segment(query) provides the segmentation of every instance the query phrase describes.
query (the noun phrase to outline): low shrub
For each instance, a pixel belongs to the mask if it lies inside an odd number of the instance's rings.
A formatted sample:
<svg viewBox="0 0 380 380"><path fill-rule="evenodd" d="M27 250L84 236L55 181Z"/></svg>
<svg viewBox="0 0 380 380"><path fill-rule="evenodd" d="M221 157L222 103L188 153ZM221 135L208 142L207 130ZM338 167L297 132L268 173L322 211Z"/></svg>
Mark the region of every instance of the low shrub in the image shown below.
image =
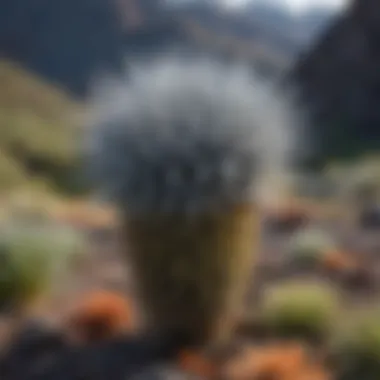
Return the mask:
<svg viewBox="0 0 380 380"><path fill-rule="evenodd" d="M333 340L332 349L333 366L337 368L338 376L338 380L354 380L358 379L373 380L380 378L380 310L367 312L355 318L337 331Z"/></svg>
<svg viewBox="0 0 380 380"><path fill-rule="evenodd" d="M286 284L282 284L266 291L263 298L263 302L261 312L261 317L263 322L275 337L297 338L304 339L308 341L319 342L324 340L330 332L336 317L338 309L338 298L334 291L328 287L316 283L298 282L293 282Z"/></svg>
<svg viewBox="0 0 380 380"><path fill-rule="evenodd" d="M300 231L290 239L288 250L288 263L303 268L313 268L320 264L324 258L326 253L334 249L335 245L333 239L331 239L329 235L317 229L306 229Z"/></svg>
<svg viewBox="0 0 380 380"><path fill-rule="evenodd" d="M56 227L41 226L13 223L3 227L0 233L0 304L4 311L9 308L26 305L43 296L54 289L54 283L58 283L69 270L73 259L80 250L81 239L73 233L66 232Z"/></svg>

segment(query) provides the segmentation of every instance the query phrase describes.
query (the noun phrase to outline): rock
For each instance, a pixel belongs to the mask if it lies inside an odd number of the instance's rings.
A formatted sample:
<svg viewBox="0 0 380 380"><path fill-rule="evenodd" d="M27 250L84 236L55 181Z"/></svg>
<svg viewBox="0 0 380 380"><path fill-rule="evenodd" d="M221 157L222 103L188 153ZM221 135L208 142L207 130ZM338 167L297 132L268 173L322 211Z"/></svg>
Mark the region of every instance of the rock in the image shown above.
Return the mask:
<svg viewBox="0 0 380 380"><path fill-rule="evenodd" d="M52 365L56 362L65 348L64 336L59 332L49 328L39 321L30 321L13 339L13 343L3 354L0 361L0 378L5 379L25 379L35 375L42 374Z"/></svg>
<svg viewBox="0 0 380 380"><path fill-rule="evenodd" d="M378 148L380 140L380 130L377 126L380 122L380 110L378 106L380 99L380 76L378 68L380 63L380 46L378 42L380 33L380 3L376 0L353 0L345 12L338 16L334 22L327 28L317 43L301 56L287 79L296 84L299 89L301 102L309 109L313 121L316 126L316 137L321 136L321 155L328 156L338 156L365 150Z"/></svg>
<svg viewBox="0 0 380 380"><path fill-rule="evenodd" d="M112 341L99 344L88 345L84 347L71 347L67 345L54 343L54 340L47 339L48 332L44 330L40 332L34 331L33 334L24 332L16 339L8 353L1 360L1 380L82 380L86 379L97 380L124 380L132 377L150 367L164 363L172 358L177 347L175 343L158 337L121 337Z"/></svg>
<svg viewBox="0 0 380 380"><path fill-rule="evenodd" d="M367 229L369 229L380 228L380 205L373 205L363 209L360 214L358 222L361 227Z"/></svg>

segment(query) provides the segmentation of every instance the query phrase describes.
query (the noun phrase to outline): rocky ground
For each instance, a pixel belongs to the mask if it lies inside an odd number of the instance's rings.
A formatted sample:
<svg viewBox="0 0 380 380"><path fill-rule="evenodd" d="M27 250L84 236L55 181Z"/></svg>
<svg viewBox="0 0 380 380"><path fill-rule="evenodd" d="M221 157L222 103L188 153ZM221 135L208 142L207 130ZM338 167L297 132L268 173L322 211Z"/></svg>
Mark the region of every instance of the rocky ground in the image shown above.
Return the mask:
<svg viewBox="0 0 380 380"><path fill-rule="evenodd" d="M340 289L345 295L347 310L353 310L358 307L375 305L380 297L380 236L377 229L364 228L346 221L332 218L307 218L295 222L274 226L270 218L263 222L262 244L260 249L248 301L251 310L260 302L262 292L266 287L286 280L298 278L305 279L311 278L330 283ZM3 364L1 379L94 379L110 379L115 380L135 377L143 369L149 372L138 376L145 379L171 378L179 375L167 366L153 370L153 375L145 362L163 364L171 355L171 344L157 338L121 338L115 341L88 347L85 351L68 348L60 335L39 331L39 340L43 347L38 360L33 360L32 354L27 361L27 348L13 354ZM38 320L48 322L52 326L60 325L73 306L90 290L105 289L123 293L133 299L133 279L128 267L121 259L121 244L114 228L89 229L82 226L83 231L88 237L90 255L78 263L76 272L62 284L54 297L42 305L38 311ZM352 271L339 270L345 266L309 270L286 264L288 242L295 231L308 225L318 225L335 236L345 257L359 259L360 267ZM34 326L31 331L24 331L25 347L31 344L33 332L38 331L39 327ZM4 331L9 331L9 320L3 320ZM325 380L326 376L317 379Z"/></svg>

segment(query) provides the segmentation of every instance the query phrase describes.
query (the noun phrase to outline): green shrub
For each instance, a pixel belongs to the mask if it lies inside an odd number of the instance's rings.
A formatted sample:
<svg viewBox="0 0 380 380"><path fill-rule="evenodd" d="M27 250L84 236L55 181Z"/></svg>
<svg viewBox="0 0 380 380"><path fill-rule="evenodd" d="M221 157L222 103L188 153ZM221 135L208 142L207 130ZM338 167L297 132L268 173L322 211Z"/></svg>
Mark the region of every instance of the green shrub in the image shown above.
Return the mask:
<svg viewBox="0 0 380 380"><path fill-rule="evenodd" d="M313 229L309 229L301 230L291 239L288 248L288 259L289 263L304 267L314 267L324 258L324 254L334 248L335 244L329 235L317 229Z"/></svg>
<svg viewBox="0 0 380 380"><path fill-rule="evenodd" d="M325 339L330 332L336 317L338 309L338 298L334 291L328 287L317 283L297 282L291 282L286 284L282 284L268 290L264 295L261 313L261 318L266 326L276 337L293 338L299 338L312 341L320 341Z"/></svg>
<svg viewBox="0 0 380 380"><path fill-rule="evenodd" d="M86 252L85 247L85 243L83 235L72 228L68 227L57 227L52 229L52 245L56 245L56 253L61 259L62 264L64 268L71 269L78 261L85 257Z"/></svg>
<svg viewBox="0 0 380 380"><path fill-rule="evenodd" d="M354 380L358 379L369 380L376 380L380 379L380 311L378 310L373 312L362 315L346 325L336 333L333 342L332 352L336 367L338 371L338 380Z"/></svg>
<svg viewBox="0 0 380 380"><path fill-rule="evenodd" d="M59 282L69 269L75 253L80 252L80 240L71 232L62 230L56 227L35 226L26 223L22 225L20 224L7 225L0 234L0 306L3 308L19 306L31 302L36 298L52 291L54 282Z"/></svg>
<svg viewBox="0 0 380 380"><path fill-rule="evenodd" d="M35 77L12 62L0 59L0 191L5 193L24 187L34 187L35 179L47 181L56 190L61 194L68 194L86 191L85 186L77 179L72 179L80 165L77 141L79 137L78 122L82 107L61 91Z"/></svg>
<svg viewBox="0 0 380 380"><path fill-rule="evenodd" d="M8 191L12 191L15 189L25 186L27 183L28 179L24 172L22 167L15 161L10 157L3 152L0 151L0 192Z"/></svg>

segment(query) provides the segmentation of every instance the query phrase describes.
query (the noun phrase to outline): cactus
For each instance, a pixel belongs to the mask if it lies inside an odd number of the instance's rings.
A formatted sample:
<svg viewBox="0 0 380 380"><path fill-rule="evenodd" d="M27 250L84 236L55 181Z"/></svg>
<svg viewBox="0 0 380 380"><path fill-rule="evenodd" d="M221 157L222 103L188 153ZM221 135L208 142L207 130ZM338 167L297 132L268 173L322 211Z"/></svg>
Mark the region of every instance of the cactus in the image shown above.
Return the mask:
<svg viewBox="0 0 380 380"><path fill-rule="evenodd" d="M117 204L122 217L127 258L132 263L138 283L143 308L147 317L147 328L161 333L176 334L195 344L228 339L241 309L243 297L257 248L259 232L259 218L256 191L263 176L281 171L287 161L289 133L285 108L274 93L242 70L226 69L208 62L183 62L169 59L138 69L131 68L128 78L129 82L110 83L96 94L89 125L90 131L87 142L89 169L103 191Z"/></svg>
<svg viewBox="0 0 380 380"><path fill-rule="evenodd" d="M327 337L333 326L338 310L338 298L331 288L315 283L291 282L268 290L264 297L261 313L262 320L275 335L281 337L301 338L311 342L318 342L322 341Z"/></svg>

